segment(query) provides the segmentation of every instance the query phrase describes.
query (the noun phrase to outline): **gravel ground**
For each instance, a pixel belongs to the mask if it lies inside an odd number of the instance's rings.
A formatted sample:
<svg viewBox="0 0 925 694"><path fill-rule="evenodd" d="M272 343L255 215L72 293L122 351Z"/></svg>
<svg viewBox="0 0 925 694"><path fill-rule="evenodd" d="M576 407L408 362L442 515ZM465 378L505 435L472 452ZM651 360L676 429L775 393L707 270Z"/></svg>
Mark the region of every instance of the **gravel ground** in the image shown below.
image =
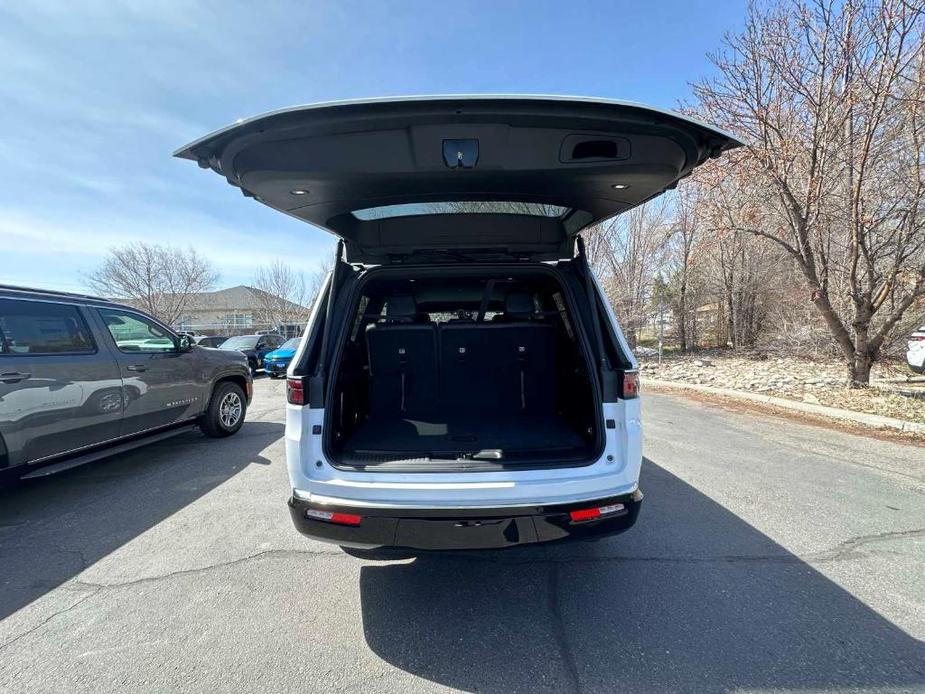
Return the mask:
<svg viewBox="0 0 925 694"><path fill-rule="evenodd" d="M816 404L925 423L925 379L895 368L875 370L872 389L850 389L845 387L844 367L838 362L824 362L793 358L759 358L711 352L702 354L666 356L659 367L657 358L646 357L639 360L644 375L654 379L714 386L770 395Z"/></svg>

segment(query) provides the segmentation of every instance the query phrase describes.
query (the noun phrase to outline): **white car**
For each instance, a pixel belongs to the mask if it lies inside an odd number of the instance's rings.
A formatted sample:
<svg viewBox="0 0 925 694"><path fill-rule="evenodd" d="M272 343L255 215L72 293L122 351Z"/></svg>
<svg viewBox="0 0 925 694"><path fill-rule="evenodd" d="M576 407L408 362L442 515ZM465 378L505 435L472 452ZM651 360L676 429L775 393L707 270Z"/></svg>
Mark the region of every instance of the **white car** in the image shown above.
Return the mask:
<svg viewBox="0 0 925 694"><path fill-rule="evenodd" d="M590 269L578 233L670 189L705 161L741 144L731 135L680 115L622 102L552 97L449 96L341 102L283 110L240 122L180 148L175 154L217 172L246 196L340 237L335 265L315 306L305 337L288 370L286 441L292 519L303 534L350 548L420 550L490 548L614 534L632 527L640 508L641 430L638 365Z"/></svg>
<svg viewBox="0 0 925 694"><path fill-rule="evenodd" d="M907 357L907 362L910 368L915 372L919 374L925 374L925 324L911 335L908 342Z"/></svg>

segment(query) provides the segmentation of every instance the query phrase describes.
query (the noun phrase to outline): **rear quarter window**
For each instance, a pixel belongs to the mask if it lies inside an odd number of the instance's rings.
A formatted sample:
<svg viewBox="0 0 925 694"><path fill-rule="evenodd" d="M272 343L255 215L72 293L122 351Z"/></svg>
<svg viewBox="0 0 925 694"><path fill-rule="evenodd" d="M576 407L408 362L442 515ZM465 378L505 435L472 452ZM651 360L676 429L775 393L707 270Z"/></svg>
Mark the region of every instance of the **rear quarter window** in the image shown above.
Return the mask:
<svg viewBox="0 0 925 694"><path fill-rule="evenodd" d="M0 355L37 355L93 353L97 350L90 331L78 308L73 305L36 301L0 299Z"/></svg>

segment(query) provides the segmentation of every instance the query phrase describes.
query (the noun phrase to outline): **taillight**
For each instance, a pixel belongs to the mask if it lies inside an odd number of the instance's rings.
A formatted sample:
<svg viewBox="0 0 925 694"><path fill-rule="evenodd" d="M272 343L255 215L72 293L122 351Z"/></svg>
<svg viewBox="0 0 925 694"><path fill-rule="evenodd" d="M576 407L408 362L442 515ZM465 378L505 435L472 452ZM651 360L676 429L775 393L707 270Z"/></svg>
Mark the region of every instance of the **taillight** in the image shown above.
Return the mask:
<svg viewBox="0 0 925 694"><path fill-rule="evenodd" d="M635 371L628 371L623 373L623 399L630 399L639 397L640 387L640 380L639 373Z"/></svg>
<svg viewBox="0 0 925 694"><path fill-rule="evenodd" d="M304 384L302 378L287 378L287 400L290 404L303 405L305 404L304 391Z"/></svg>
<svg viewBox="0 0 925 694"><path fill-rule="evenodd" d="M606 506L575 510L570 512L570 519L574 522L580 522L592 520L624 510L624 504L619 503Z"/></svg>
<svg viewBox="0 0 925 694"><path fill-rule="evenodd" d="M910 337L910 341L915 342L921 341L925 341L925 335L914 335Z"/></svg>
<svg viewBox="0 0 925 694"><path fill-rule="evenodd" d="M359 515L326 511L315 509L309 509L305 512L307 517L332 523L346 525L359 526L363 517Z"/></svg>

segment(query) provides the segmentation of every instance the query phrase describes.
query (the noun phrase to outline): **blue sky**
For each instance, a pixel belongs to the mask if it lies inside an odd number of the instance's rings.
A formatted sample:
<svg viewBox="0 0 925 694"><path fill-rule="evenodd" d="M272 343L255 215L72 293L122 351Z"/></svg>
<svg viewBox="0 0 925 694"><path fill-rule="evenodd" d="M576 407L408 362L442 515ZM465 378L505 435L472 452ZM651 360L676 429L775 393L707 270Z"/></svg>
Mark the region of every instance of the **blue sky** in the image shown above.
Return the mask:
<svg viewBox="0 0 925 694"><path fill-rule="evenodd" d="M358 97L436 93L533 93L585 95L633 100L673 109L689 95L689 83L710 72L706 53L717 48L724 32L740 27L745 2L470 2L202 2L45 2L2 3L0 11L0 281L76 291L110 246L137 240L192 246L212 261L221 274L219 287L249 282L256 267L278 257L311 272L333 248L332 236L244 198L217 176L169 156L176 147L239 118L290 105Z"/></svg>

